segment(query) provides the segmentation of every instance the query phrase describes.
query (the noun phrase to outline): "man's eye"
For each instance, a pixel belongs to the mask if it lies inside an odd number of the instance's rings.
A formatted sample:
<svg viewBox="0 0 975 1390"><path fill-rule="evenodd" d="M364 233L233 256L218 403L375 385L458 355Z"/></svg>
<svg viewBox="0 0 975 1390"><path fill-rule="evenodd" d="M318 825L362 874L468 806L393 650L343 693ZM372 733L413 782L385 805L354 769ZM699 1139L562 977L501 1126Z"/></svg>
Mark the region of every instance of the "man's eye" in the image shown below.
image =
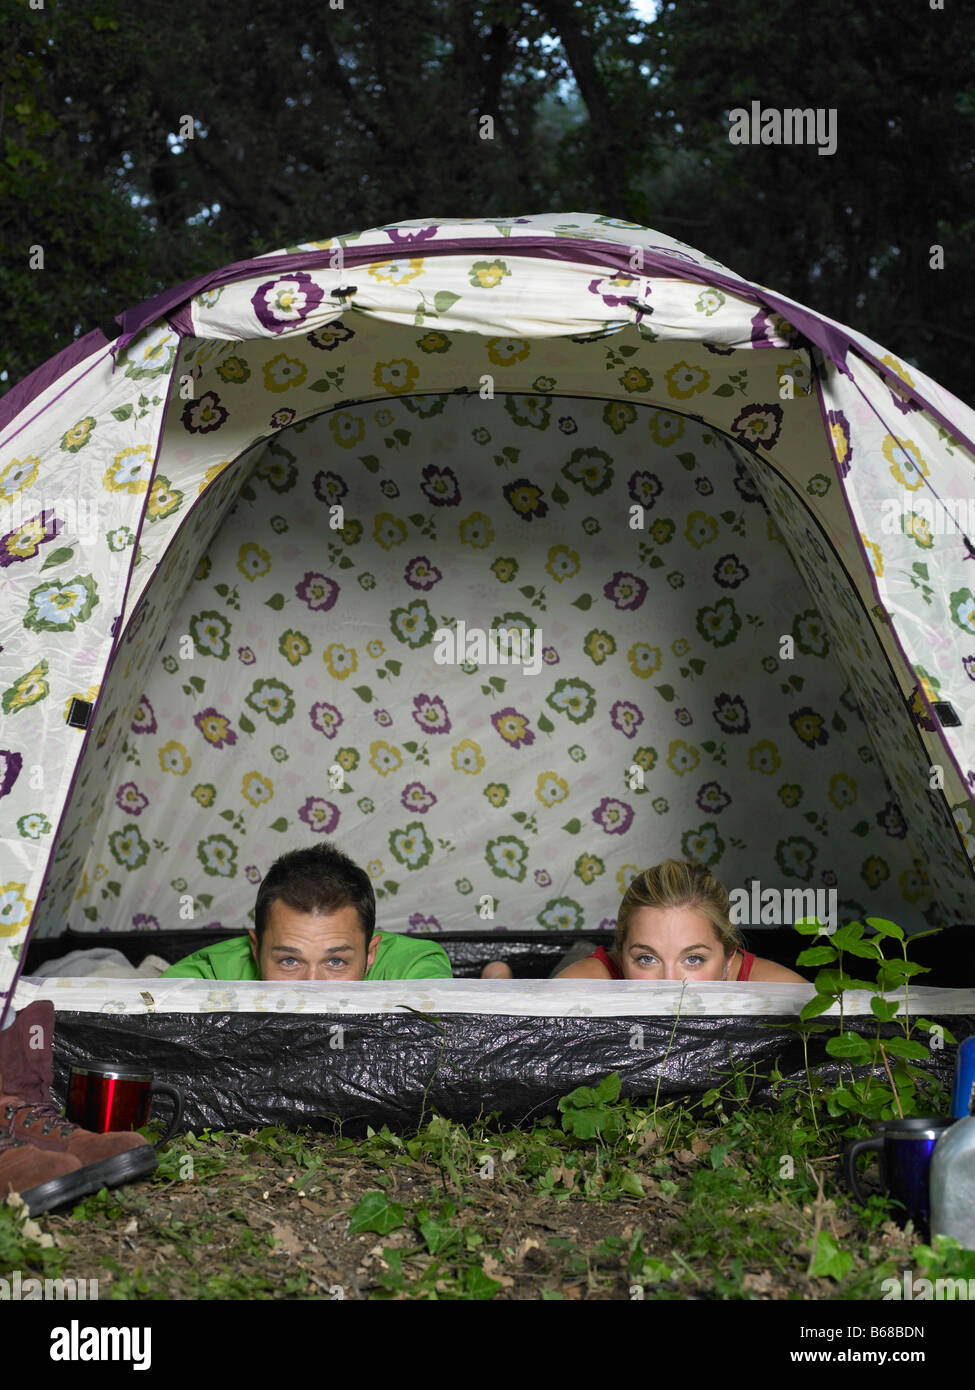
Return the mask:
<svg viewBox="0 0 975 1390"><path fill-rule="evenodd" d="M330 959L328 963L331 968L340 968L344 967L346 963L344 959L336 957Z"/></svg>
<svg viewBox="0 0 975 1390"><path fill-rule="evenodd" d="M280 958L278 964L283 967L290 968L297 964L296 958L290 957Z"/></svg>

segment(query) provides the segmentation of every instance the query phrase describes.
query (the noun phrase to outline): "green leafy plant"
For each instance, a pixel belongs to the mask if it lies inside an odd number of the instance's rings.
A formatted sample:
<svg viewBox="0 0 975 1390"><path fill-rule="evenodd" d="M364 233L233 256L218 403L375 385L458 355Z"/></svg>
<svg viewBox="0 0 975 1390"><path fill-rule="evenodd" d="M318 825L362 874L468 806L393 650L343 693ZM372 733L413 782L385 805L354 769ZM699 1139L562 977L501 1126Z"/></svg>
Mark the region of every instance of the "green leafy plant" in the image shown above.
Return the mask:
<svg viewBox="0 0 975 1390"><path fill-rule="evenodd" d="M610 1107L620 1096L621 1082L619 1074L614 1072L607 1076L595 1087L581 1086L559 1100L558 1107L562 1114L562 1125L565 1132L583 1140L589 1140L597 1136L610 1145L623 1133L624 1121L621 1112Z"/></svg>
<svg viewBox="0 0 975 1390"><path fill-rule="evenodd" d="M812 1117L818 1131L815 1098L820 1093L830 1116L869 1119L886 1119L919 1113L918 1081L930 1081L927 1072L912 1063L929 1060L931 1047L912 1036L918 1031L937 1034L940 1043L957 1041L948 1030L924 1018L910 1016L910 981L929 970L908 958L908 944L938 933L938 928L908 938L900 926L883 918L868 917L865 923L852 920L830 934L817 919L803 919L795 924L797 932L817 939L797 956L797 966L820 966L813 981L816 995L802 1007L798 1023L787 1026L802 1036ZM840 1082L834 1087L816 1084L809 1065L808 1038L814 1034L827 1034L826 1053L840 1063ZM870 1035L848 1026L845 1001L849 991L868 992L874 1029ZM867 971L873 979L851 977L844 956L871 963ZM835 1004L839 1006L839 1031L829 1021L814 1022ZM896 1020L902 1031L885 1036L884 1028ZM889 992L903 988L904 1000L888 998ZM885 955L884 944L899 949L900 955ZM854 1076L853 1068L865 1068L865 1075ZM844 1063L851 1068L844 1077ZM874 935L865 935L868 926Z"/></svg>

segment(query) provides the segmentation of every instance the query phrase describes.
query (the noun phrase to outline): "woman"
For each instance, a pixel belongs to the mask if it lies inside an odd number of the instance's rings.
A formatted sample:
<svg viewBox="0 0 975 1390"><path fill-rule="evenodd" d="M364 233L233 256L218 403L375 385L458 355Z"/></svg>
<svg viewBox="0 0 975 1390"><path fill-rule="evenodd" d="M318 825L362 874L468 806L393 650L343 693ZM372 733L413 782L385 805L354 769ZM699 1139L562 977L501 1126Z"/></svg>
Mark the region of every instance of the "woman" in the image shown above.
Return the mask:
<svg viewBox="0 0 975 1390"><path fill-rule="evenodd" d="M729 895L722 885L701 865L670 859L637 875L629 885L619 908L614 946L608 952L602 947L559 972L558 978L661 980L680 979L807 983L798 973L746 951L737 928L729 920Z"/></svg>

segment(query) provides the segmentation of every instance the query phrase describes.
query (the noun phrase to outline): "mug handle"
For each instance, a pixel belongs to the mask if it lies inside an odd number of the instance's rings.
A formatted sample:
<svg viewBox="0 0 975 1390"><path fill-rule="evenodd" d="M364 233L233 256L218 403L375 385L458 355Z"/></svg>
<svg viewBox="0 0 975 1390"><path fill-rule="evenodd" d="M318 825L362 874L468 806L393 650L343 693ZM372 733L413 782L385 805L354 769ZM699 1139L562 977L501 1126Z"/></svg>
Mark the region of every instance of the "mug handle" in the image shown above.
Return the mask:
<svg viewBox="0 0 975 1390"><path fill-rule="evenodd" d="M850 1188L857 1202L862 1206L867 1204L867 1199L859 1185L856 1172L856 1160L859 1155L870 1150L882 1150L884 1143L883 1135L873 1137L854 1141L846 1145L843 1156L845 1177Z"/></svg>
<svg viewBox="0 0 975 1390"><path fill-rule="evenodd" d="M168 1126L161 1137L155 1142L155 1147L159 1148L171 1139L180 1123L183 1115L184 1101L181 1091L175 1087L163 1082L153 1082L151 1086L151 1092L153 1096L160 1094L167 1095L172 1099L174 1107L174 1114Z"/></svg>

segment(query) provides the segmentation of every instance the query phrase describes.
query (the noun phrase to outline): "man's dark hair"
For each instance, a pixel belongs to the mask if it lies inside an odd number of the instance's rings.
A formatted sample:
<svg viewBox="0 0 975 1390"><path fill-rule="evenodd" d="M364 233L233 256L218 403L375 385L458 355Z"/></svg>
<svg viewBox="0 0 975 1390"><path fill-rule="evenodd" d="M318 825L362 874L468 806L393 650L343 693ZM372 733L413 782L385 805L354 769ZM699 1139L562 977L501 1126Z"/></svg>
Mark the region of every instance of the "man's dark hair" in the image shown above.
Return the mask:
<svg viewBox="0 0 975 1390"><path fill-rule="evenodd" d="M375 894L368 874L328 841L307 848L290 851L275 861L261 882L255 904L255 932L259 948L266 928L270 906L279 899L295 911L306 913L332 913L348 905L357 909L368 949L375 927Z"/></svg>

